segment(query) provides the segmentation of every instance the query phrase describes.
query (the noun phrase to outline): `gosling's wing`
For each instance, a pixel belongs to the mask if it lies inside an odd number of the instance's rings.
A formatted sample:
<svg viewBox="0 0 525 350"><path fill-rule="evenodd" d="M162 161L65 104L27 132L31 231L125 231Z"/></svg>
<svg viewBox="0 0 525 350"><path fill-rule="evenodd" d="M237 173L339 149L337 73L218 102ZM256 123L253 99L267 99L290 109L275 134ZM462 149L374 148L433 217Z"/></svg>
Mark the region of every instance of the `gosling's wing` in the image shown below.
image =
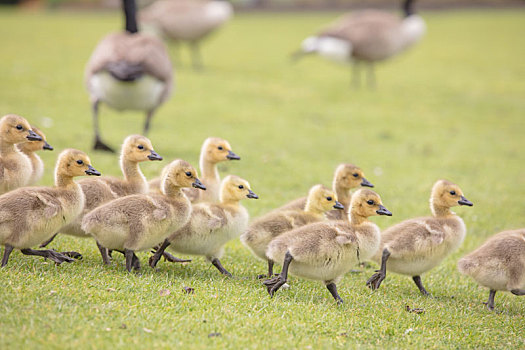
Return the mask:
<svg viewBox="0 0 525 350"><path fill-rule="evenodd" d="M55 192L52 188L40 187L34 187L30 188L22 188L12 191L0 196L0 222L4 223L8 221L17 222L25 222L25 218L33 217L36 218L42 217L49 219L61 214L62 210L62 205Z"/></svg>

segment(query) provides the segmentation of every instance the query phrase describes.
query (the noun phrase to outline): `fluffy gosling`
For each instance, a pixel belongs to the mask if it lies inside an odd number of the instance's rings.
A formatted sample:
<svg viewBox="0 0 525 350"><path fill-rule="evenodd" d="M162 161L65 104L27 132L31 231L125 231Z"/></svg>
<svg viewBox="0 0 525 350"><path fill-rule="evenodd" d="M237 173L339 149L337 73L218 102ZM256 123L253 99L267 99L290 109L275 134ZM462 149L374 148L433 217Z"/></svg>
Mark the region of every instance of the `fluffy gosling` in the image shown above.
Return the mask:
<svg viewBox="0 0 525 350"><path fill-rule="evenodd" d="M460 272L471 277L481 285L490 289L488 300L486 304L489 310L494 310L494 298L497 291L509 291L513 294L519 296L525 296L525 229L519 229L500 232L487 240L484 244L458 261L458 268Z"/></svg>
<svg viewBox="0 0 525 350"><path fill-rule="evenodd" d="M368 189L361 189L353 194L350 206L349 221L333 221L313 223L285 233L271 241L268 247L267 258L283 265L280 275L264 282L271 297L283 285L287 282L288 273L304 278L323 281L337 303L344 303L338 293L336 285L342 276L361 260L366 260L375 254L379 247L380 237L380 229L367 218L374 215L393 215L383 205L381 199L377 193Z"/></svg>
<svg viewBox="0 0 525 350"><path fill-rule="evenodd" d="M383 231L381 238L381 248L373 259L382 265L380 269L365 283L373 290L378 289L385 278L387 270L400 274L412 276L414 282L423 295L429 295L422 283L420 275L440 264L444 258L457 249L463 241L466 234L466 227L462 219L449 209L453 206L463 205L472 206L473 204L465 198L459 186L446 180L439 180L433 186L430 199L430 207L433 215L429 217L423 217L403 221Z"/></svg>
<svg viewBox="0 0 525 350"><path fill-rule="evenodd" d="M183 226L189 219L191 211L191 203L180 189L191 186L202 189L206 189L197 177L195 169L188 163L182 160L174 160L168 167L164 174L162 181L162 193L136 194L123 197L113 200L98 207L84 216L81 227L84 231L89 233L95 238L105 264L109 265L110 261L107 249L122 251L126 259L126 268L130 273L132 268L140 270L140 262L134 252L149 249L163 241L169 234Z"/></svg>
<svg viewBox="0 0 525 350"><path fill-rule="evenodd" d="M271 240L288 231L315 222L326 220L326 213L334 208L338 210L344 209L343 205L337 201L337 196L333 191L319 184L314 186L310 189L304 209L299 208L281 211L273 211L255 220L250 226L246 232L242 234L240 238L242 243L251 250L254 255L260 259L267 261L268 267L268 278L273 277L273 268L274 262L266 257L266 251ZM266 277L266 275L259 275L258 278Z"/></svg>
<svg viewBox="0 0 525 350"><path fill-rule="evenodd" d="M224 252L223 247L228 241L238 238L248 225L249 215L247 211L239 202L244 198L257 199L258 197L251 189L247 181L236 176L230 175L223 180L220 193L221 203L199 203L193 206L191 218L187 224L167 238L161 246L150 259L150 265L153 269L165 250L169 246L171 250L180 253L205 256L222 274L232 278L232 274L224 268L219 260Z"/></svg>
<svg viewBox="0 0 525 350"><path fill-rule="evenodd" d="M0 195L17 188L27 185L31 178L32 174L31 162L28 157L17 149L16 144L24 143L30 141L40 141L43 139L32 130L30 125L26 119L20 116L13 114L3 116L0 120Z"/></svg>
<svg viewBox="0 0 525 350"><path fill-rule="evenodd" d="M84 175L101 175L91 166L89 157L83 152L72 149L66 149L59 155L55 170L55 187L26 187L17 189L0 196L0 243L5 246L4 254L2 260L2 266L6 266L10 254L14 248L20 249L24 255L35 255L45 257L59 264L63 262L69 262L73 261L70 257L52 250L34 250L30 248L49 238L61 227L67 224L80 213L84 205L84 195L80 187L72 178Z"/></svg>

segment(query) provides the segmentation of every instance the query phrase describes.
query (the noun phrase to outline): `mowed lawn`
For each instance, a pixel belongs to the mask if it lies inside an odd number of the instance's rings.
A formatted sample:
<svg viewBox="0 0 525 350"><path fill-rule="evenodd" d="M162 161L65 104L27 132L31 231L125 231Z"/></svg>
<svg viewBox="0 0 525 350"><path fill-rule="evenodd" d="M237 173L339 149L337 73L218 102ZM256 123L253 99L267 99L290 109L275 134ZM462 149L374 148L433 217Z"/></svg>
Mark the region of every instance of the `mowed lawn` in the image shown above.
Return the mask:
<svg viewBox="0 0 525 350"><path fill-rule="evenodd" d="M311 56L294 65L288 58L303 38L336 17L337 13L265 14L240 14L203 47L206 70L197 73L189 68L187 51L183 52L184 63L176 72L176 94L156 113L150 138L165 161L141 165L146 177L155 177L169 160L182 157L197 166L201 142L210 135L226 138L243 160L220 166L222 174L234 173L247 179L261 199L244 201L253 218L291 199L301 196L315 183L330 185L335 166L343 161L359 164L394 216L372 218L382 229L409 217L429 215L428 196L434 181L443 177L459 184L474 206L457 208L469 232L462 247L421 279L434 297L422 297L409 277L390 274L376 293L364 286L377 264L346 275L338 287L345 304L338 308L323 284L291 277L289 290L280 290L272 300L255 276L265 270L265 264L257 260L237 241L228 243L222 263L236 278L225 278L200 256L185 266L160 261L157 272L147 267L148 252L139 254L144 270L139 274L125 272L123 257L116 253L114 266L103 266L94 241L59 237L50 246L55 249L80 251L84 260L60 266L14 251L7 267L0 271L0 348L125 348L130 346L145 348L339 348L366 347L389 348L525 348L525 298L498 292L495 312L489 312L482 304L489 292L455 270L457 260L497 231L525 226L525 14L524 10L468 11L423 13L429 29L423 41L412 50L377 68L378 87L375 91L350 89L350 69ZM104 34L123 26L119 13L25 13L2 9L0 13L0 114L18 113L43 129L56 151L41 154L47 166L43 184L52 185L55 156L69 146L87 151L95 167L106 175L119 175L118 156L91 151L92 127L88 97L83 86L83 68L94 46ZM117 147L128 134L141 132L144 115L132 112L118 113L102 107L101 118L104 140ZM407 312L405 307L425 309L423 314ZM184 294L184 286L194 288L195 294Z"/></svg>

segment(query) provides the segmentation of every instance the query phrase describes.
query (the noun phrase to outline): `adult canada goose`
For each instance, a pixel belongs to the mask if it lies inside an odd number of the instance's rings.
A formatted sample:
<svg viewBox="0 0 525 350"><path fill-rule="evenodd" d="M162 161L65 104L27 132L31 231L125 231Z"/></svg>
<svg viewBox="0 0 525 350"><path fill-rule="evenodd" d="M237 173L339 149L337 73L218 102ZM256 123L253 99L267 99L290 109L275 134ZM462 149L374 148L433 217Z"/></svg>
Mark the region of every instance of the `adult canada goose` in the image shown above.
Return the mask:
<svg viewBox="0 0 525 350"><path fill-rule="evenodd" d="M198 69L202 68L202 61L199 48L200 42L230 19L233 13L233 8L228 0L160 0L155 2L140 12L140 22L147 26L151 27L155 32L175 42L185 42L189 44L192 56L192 61L194 69Z"/></svg>
<svg viewBox="0 0 525 350"><path fill-rule="evenodd" d="M458 185L445 180L438 180L433 186L430 199L430 206L433 216L405 220L383 231L381 235L381 246L374 258L382 267L365 283L372 289L378 289L385 278L387 270L397 273L412 276L413 281L423 295L429 295L422 283L420 275L440 264L444 258L457 249L463 241L466 234L466 227L462 219L449 209L459 205L473 206L472 202L466 199Z"/></svg>
<svg viewBox="0 0 525 350"><path fill-rule="evenodd" d="M233 160L240 160L241 158L233 152L231 147L228 141L221 138L213 137L209 137L204 142L201 148L200 155L199 165L201 173L201 180L206 187L206 191L201 191L194 188L185 188L184 192L191 202L219 202L219 195L221 183L221 179L217 167L218 163ZM160 191L160 177L149 181L150 191Z"/></svg>
<svg viewBox="0 0 525 350"><path fill-rule="evenodd" d="M136 194L116 199L96 208L85 216L82 221L82 228L85 232L89 232L97 241L104 263L109 265L110 261L107 253L107 249L122 251L126 258L126 268L130 273L132 268L140 270L140 263L134 252L150 249L161 242L174 231L185 225L189 218L192 210L190 202L180 189L191 186L205 190L204 186L197 177L195 169L188 163L182 160L174 160L164 174L162 181L162 193Z"/></svg>
<svg viewBox="0 0 525 350"><path fill-rule="evenodd" d="M148 184L139 166L140 162L153 161L159 161L163 159L159 154L155 152L151 141L147 138L141 135L130 135L124 141L122 145L120 159L120 167L124 178L118 178L110 176L104 176L97 178L88 178L79 180L78 183L80 185L85 196L85 205L80 215L67 225L61 228L60 233L82 238L91 238L90 234L82 230L81 223L84 215L101 205L111 200L133 194L148 192ZM54 238L54 236L40 246L46 247Z"/></svg>
<svg viewBox="0 0 525 350"><path fill-rule="evenodd" d="M32 174L32 168L30 159L26 155L19 151L15 145L30 141L40 141L43 139L32 130L30 125L26 119L18 115L11 114L3 116L0 120L0 195L17 188L27 185L31 178Z"/></svg>
<svg viewBox="0 0 525 350"><path fill-rule="evenodd" d="M362 170L358 167L352 164L342 163L335 169L332 185L332 189L337 195L337 200L344 206L344 210L333 210L327 213L327 217L332 220L346 220L348 212L351 196L351 190L360 186L369 187L373 187L375 186L366 179ZM307 197L301 197L275 210L280 211L291 209L295 210L300 209L304 209L307 201Z"/></svg>
<svg viewBox="0 0 525 350"><path fill-rule="evenodd" d="M32 130L43 139L39 141L25 142L18 144L17 145L18 150L25 154L29 159L31 163L31 167L32 171L30 178L27 185L33 185L37 183L41 178L43 174L44 169L44 165L42 159L35 153L41 150L48 150L52 151L53 147L46 141L46 138L43 132L34 126L31 126Z"/></svg>
<svg viewBox="0 0 525 350"><path fill-rule="evenodd" d="M99 129L98 116L100 103L104 103L117 110L138 110L147 112L143 132L145 136L149 130L151 119L156 109L169 97L172 87L173 76L171 63L164 45L159 39L150 35L139 33L136 20L136 7L135 0L122 0L126 19L125 32L113 33L106 36L100 41L92 54L85 71L85 80L92 104L95 139L94 149L113 152L112 148L102 142Z"/></svg>
<svg viewBox="0 0 525 350"><path fill-rule="evenodd" d="M73 220L82 210L84 203L84 196L80 187L72 178L84 175L101 175L91 165L88 156L83 152L72 149L66 149L59 155L55 170L55 187L23 187L0 196L0 244L5 246L4 254L2 260L2 266L6 266L10 254L14 248L20 249L24 255L35 255L45 257L59 264L63 262L69 262L74 261L70 257L52 250L34 250L30 248L51 237L59 228Z"/></svg>
<svg viewBox="0 0 525 350"><path fill-rule="evenodd" d="M204 256L224 275L232 277L231 273L224 268L219 260L222 256L224 251L223 247L228 241L238 238L248 225L249 215L247 211L239 202L244 199L258 199L257 195L252 191L248 182L237 176L230 175L223 180L221 187L221 203L200 203L193 205L192 213L190 219L186 225L168 236L161 246L150 259L150 266L154 268L167 247L176 252Z"/></svg>
<svg viewBox="0 0 525 350"><path fill-rule="evenodd" d="M374 63L388 59L404 51L421 39L425 32L426 28L424 20L415 13L414 4L415 0L403 0L402 7L404 18L400 18L390 13L376 10L366 10L353 12L344 16L321 31L317 35L308 37L302 42L301 49L293 56L298 58L306 54L316 53L333 61L353 63L353 83L357 88L360 84L359 64L364 63L369 65L368 78L370 87L375 86Z"/></svg>
<svg viewBox="0 0 525 350"><path fill-rule="evenodd" d="M379 247L380 237L380 229L367 218L374 215L393 215L382 204L381 198L374 191L367 189L361 189L353 194L350 206L349 221L332 221L313 223L288 232L279 236L270 242L266 254L270 260L277 262L283 266L281 274L264 282L271 297L282 286L287 282L288 272L300 277L315 280L319 280L323 282L337 303L343 302L337 291L336 283L355 265L361 260L366 260L373 256Z"/></svg>
<svg viewBox="0 0 525 350"><path fill-rule="evenodd" d="M242 243L251 250L254 255L260 259L267 261L268 267L268 275L259 275L258 278L266 277L271 278L273 275L273 261L268 259L266 255L266 251L270 242L281 234L296 228L312 223L326 220L326 213L333 209L341 210L344 209L343 205L338 201L335 192L319 184L312 187L309 191L306 204L304 208L298 208L283 210L275 210L256 219L240 237Z"/></svg>
<svg viewBox="0 0 525 350"><path fill-rule="evenodd" d="M513 294L519 296L525 296L525 229L518 229L501 232L490 238L481 246L458 261L458 268L461 273L468 275L478 282L481 285L490 289L489 298L486 304L488 309L492 311L494 308L494 298L497 291L509 291Z"/></svg>

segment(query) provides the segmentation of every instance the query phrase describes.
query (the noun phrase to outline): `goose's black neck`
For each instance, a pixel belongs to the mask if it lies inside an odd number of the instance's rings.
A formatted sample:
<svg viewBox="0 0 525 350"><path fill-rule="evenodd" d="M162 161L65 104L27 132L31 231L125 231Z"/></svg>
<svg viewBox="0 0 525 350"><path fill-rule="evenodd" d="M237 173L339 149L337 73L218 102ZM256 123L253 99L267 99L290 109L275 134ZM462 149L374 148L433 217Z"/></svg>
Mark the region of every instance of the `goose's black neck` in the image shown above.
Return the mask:
<svg viewBox="0 0 525 350"><path fill-rule="evenodd" d="M402 5L402 9L405 17L411 16L412 15L416 13L414 7L414 0L405 0Z"/></svg>
<svg viewBox="0 0 525 350"><path fill-rule="evenodd" d="M136 4L135 0L123 0L123 6L125 17L125 28L127 32L132 33L136 33L138 32L138 28L136 16Z"/></svg>

